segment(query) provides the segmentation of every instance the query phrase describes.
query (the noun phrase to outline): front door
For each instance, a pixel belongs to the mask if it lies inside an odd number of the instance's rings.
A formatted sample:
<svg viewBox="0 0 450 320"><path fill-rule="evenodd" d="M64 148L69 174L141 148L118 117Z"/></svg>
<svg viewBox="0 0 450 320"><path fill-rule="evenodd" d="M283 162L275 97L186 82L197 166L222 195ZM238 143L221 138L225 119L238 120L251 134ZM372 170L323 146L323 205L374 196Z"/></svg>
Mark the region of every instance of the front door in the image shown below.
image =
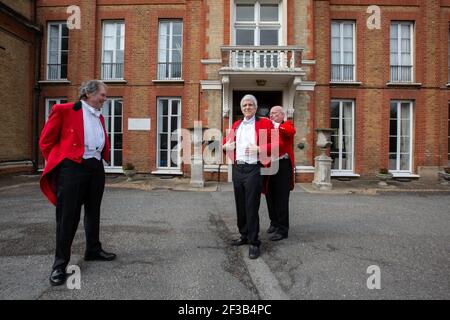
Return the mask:
<svg viewBox="0 0 450 320"><path fill-rule="evenodd" d="M243 96L247 94L252 94L256 98L258 105L257 115L260 116L268 117L269 115L270 108L277 105L282 106L282 98L283 96L282 91L239 91L235 90L233 93L233 122L243 118L240 106L240 102Z"/></svg>

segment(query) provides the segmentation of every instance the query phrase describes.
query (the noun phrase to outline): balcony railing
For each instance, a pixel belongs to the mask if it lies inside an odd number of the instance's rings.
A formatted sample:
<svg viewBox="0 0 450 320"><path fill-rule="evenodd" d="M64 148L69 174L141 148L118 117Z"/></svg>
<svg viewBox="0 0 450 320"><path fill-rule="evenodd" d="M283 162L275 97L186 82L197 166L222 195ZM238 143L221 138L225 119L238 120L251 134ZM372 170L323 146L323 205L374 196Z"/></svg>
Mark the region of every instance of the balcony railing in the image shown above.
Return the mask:
<svg viewBox="0 0 450 320"><path fill-rule="evenodd" d="M347 64L332 64L332 66L331 81L338 82L351 82L355 81L354 76L354 66L352 63L351 65Z"/></svg>
<svg viewBox="0 0 450 320"><path fill-rule="evenodd" d="M161 62L159 63L158 64L158 80L178 80L182 79L182 63L180 62Z"/></svg>
<svg viewBox="0 0 450 320"><path fill-rule="evenodd" d="M102 63L102 79L105 80L112 80L123 79L124 75L124 63Z"/></svg>
<svg viewBox="0 0 450 320"><path fill-rule="evenodd" d="M47 64L47 80L56 80L67 79L67 64Z"/></svg>
<svg viewBox="0 0 450 320"><path fill-rule="evenodd" d="M301 71L301 54L303 49L301 47L287 46L254 46L250 47L236 46L226 46L221 48L222 52L222 59L224 62L224 66L221 70L235 70L258 71Z"/></svg>
<svg viewBox="0 0 450 320"><path fill-rule="evenodd" d="M390 66L390 82L403 83L413 82L412 75L412 71L413 67L411 66Z"/></svg>

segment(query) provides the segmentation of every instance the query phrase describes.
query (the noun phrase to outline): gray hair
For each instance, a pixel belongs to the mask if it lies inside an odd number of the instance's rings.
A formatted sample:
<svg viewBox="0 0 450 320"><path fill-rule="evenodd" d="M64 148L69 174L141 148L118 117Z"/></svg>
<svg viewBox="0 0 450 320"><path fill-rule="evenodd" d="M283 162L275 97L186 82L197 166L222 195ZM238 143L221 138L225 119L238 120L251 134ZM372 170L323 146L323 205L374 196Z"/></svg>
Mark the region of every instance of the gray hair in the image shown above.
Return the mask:
<svg viewBox="0 0 450 320"><path fill-rule="evenodd" d="M256 98L252 95L250 94L246 94L241 100L240 104L241 108L243 107L243 103L245 100L249 100L253 102L253 103L257 110L258 107Z"/></svg>
<svg viewBox="0 0 450 320"><path fill-rule="evenodd" d="M87 98L87 94L92 94L97 92L100 88L100 86L103 86L106 90L107 86L107 85L103 82L99 80L89 80L82 83L79 89L80 93L80 101L81 99L85 99Z"/></svg>

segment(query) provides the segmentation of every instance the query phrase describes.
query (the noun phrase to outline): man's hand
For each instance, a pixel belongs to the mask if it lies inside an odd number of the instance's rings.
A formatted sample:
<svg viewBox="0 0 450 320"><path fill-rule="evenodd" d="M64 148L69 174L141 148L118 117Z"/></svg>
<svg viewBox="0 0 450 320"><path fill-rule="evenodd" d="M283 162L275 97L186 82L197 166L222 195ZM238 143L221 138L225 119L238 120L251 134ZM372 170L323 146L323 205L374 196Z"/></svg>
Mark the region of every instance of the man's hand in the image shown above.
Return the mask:
<svg viewBox="0 0 450 320"><path fill-rule="evenodd" d="M254 155L259 153L259 146L253 144L251 145L250 145L246 148L245 153L247 155Z"/></svg>
<svg viewBox="0 0 450 320"><path fill-rule="evenodd" d="M236 143L233 141L229 141L223 145L223 149L227 151L233 151L236 147Z"/></svg>

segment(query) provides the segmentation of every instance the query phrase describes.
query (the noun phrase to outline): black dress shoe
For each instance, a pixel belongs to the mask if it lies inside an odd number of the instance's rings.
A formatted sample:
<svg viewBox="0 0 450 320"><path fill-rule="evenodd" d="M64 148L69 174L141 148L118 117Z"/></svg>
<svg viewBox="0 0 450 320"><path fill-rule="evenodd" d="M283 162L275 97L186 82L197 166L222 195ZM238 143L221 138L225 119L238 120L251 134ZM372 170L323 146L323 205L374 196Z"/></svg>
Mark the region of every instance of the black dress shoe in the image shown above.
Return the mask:
<svg viewBox="0 0 450 320"><path fill-rule="evenodd" d="M268 234L276 232L277 228L275 226L271 225L270 226L267 231L267 233L270 233Z"/></svg>
<svg viewBox="0 0 450 320"><path fill-rule="evenodd" d="M278 241L288 237L289 236L278 233L276 233L269 238L272 241Z"/></svg>
<svg viewBox="0 0 450 320"><path fill-rule="evenodd" d="M249 258L251 259L255 259L259 257L260 253L260 251L259 246L255 246L251 245L249 247Z"/></svg>
<svg viewBox="0 0 450 320"><path fill-rule="evenodd" d="M112 253L105 252L105 251L101 249L98 253L92 254L86 254L84 258L85 261L111 261L115 259L116 258L116 254Z"/></svg>
<svg viewBox="0 0 450 320"><path fill-rule="evenodd" d="M231 245L234 246L239 246L244 245L248 243L248 240L246 239L238 238L240 239L235 239L231 241Z"/></svg>
<svg viewBox="0 0 450 320"><path fill-rule="evenodd" d="M53 286L57 286L62 285L65 283L67 275L64 269L54 269L51 274L49 280L51 285Z"/></svg>

